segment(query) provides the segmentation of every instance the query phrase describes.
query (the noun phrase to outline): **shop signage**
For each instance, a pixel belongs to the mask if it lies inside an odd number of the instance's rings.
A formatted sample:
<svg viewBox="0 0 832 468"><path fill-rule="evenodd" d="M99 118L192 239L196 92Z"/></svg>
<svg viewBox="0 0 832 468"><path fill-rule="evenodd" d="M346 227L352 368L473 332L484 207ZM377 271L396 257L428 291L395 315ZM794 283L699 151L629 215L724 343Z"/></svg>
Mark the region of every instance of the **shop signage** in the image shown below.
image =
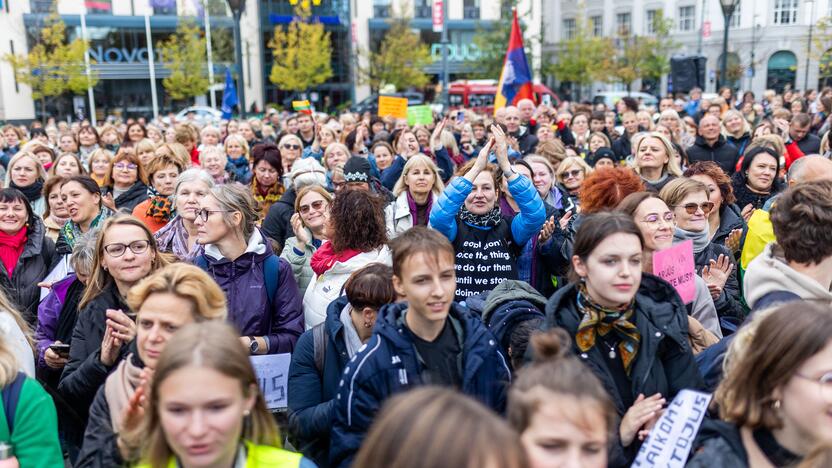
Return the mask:
<svg viewBox="0 0 832 468"><path fill-rule="evenodd" d="M111 47L106 49L101 46L90 48L89 53L91 58L98 63L145 63L149 62L149 53L147 48L131 48L133 49ZM159 63L160 57L157 51L155 61Z"/></svg>
<svg viewBox="0 0 832 468"><path fill-rule="evenodd" d="M448 44L448 60L460 62L477 60L481 58L481 52L478 46L474 44ZM433 43L431 46L431 55L434 60L441 60L442 54L442 43Z"/></svg>

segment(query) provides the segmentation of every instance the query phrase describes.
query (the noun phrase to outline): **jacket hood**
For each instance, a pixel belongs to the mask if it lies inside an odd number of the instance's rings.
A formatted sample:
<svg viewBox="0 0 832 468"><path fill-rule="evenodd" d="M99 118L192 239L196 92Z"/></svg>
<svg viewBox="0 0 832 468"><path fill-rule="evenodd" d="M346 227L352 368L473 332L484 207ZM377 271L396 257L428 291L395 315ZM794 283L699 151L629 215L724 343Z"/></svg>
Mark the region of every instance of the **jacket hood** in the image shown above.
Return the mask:
<svg viewBox="0 0 832 468"><path fill-rule="evenodd" d="M342 311L349 303L348 299L346 295L342 295L330 303L326 312L325 326L328 333L334 340L343 327L343 323L341 322L340 315Z"/></svg>
<svg viewBox="0 0 832 468"><path fill-rule="evenodd" d="M800 296L802 300L817 302L826 305L832 304L832 292L813 279L792 269L786 262L779 247L770 242L766 247L762 254L758 255L749 265L744 276L744 289L748 305L753 309L759 299L769 293L777 291L788 291Z"/></svg>
<svg viewBox="0 0 832 468"><path fill-rule="evenodd" d="M482 316L483 322L487 324L491 320L497 321L499 317L492 317L492 315L499 306L508 302L524 300L528 301L541 310L545 310L547 299L529 284L523 281L515 280L505 280L496 287L489 293L484 305Z"/></svg>
<svg viewBox="0 0 832 468"><path fill-rule="evenodd" d="M264 256L267 252L271 250L267 243L259 228L255 228L255 229L248 241L246 250L243 255L248 254L253 254L253 256ZM215 244L209 244L204 246L204 253L208 258L217 262L226 259Z"/></svg>

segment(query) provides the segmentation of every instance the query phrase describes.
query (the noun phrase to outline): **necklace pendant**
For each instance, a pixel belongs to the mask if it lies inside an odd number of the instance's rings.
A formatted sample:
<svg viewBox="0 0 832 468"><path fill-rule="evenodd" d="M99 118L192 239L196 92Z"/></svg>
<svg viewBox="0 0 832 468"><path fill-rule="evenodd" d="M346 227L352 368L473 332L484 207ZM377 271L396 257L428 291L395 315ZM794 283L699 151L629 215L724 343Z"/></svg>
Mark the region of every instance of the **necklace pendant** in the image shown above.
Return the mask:
<svg viewBox="0 0 832 468"><path fill-rule="evenodd" d="M608 354L608 355L610 359L615 359L616 357L616 353L614 349L611 349Z"/></svg>

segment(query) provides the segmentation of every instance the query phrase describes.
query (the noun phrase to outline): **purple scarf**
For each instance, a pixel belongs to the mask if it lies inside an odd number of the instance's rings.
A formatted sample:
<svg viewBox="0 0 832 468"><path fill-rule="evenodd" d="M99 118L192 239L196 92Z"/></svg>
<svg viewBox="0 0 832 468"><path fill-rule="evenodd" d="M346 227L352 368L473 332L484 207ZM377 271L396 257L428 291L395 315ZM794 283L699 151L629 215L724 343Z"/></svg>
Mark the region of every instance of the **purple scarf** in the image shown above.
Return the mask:
<svg viewBox="0 0 832 468"><path fill-rule="evenodd" d="M419 223L417 203L412 196L409 191L406 191L408 204L409 208L413 221L413 226L427 225L433 201L433 195L431 192L427 198L425 214L426 212L426 218L423 225Z"/></svg>
<svg viewBox="0 0 832 468"><path fill-rule="evenodd" d="M186 261L192 257L191 253L188 249L188 235L181 217L176 216L154 235L160 252L171 253L182 261ZM195 243L195 249L198 247Z"/></svg>

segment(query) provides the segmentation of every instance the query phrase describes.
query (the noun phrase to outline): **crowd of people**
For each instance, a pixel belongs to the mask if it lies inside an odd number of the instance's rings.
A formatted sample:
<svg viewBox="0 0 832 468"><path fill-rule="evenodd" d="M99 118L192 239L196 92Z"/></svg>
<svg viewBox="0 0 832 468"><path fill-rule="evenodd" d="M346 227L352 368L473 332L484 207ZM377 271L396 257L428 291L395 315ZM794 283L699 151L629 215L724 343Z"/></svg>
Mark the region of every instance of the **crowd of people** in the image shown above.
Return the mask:
<svg viewBox="0 0 832 468"><path fill-rule="evenodd" d="M264 117L219 122L114 120L99 126L53 121L0 127L0 165L5 176L0 198L0 435L22 467L204 467L283 466L430 467L629 467L671 402L684 389L714 394L691 448L687 466L828 466L832 456L832 154L832 87L818 91L734 95L730 88L707 100L700 90L662 98L654 109L626 96L613 106L563 101L555 108L525 100L483 116L465 109L426 126L374 115L268 112ZM291 353L285 412L268 411L250 356ZM692 299L658 275L653 261L660 252L690 240L693 258Z"/></svg>

